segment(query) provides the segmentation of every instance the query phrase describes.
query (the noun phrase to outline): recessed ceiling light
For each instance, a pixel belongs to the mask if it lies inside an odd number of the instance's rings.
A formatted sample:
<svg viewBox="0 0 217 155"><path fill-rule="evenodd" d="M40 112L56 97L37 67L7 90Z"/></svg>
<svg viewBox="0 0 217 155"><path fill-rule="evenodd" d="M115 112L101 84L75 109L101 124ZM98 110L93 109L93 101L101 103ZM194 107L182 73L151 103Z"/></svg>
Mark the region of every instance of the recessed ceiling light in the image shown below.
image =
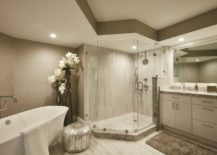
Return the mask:
<svg viewBox="0 0 217 155"><path fill-rule="evenodd" d="M178 39L179 42L183 42L185 39L181 37L181 38Z"/></svg>
<svg viewBox="0 0 217 155"><path fill-rule="evenodd" d="M57 37L55 33L51 33L50 36L50 38L56 38Z"/></svg>
<svg viewBox="0 0 217 155"><path fill-rule="evenodd" d="M197 59L194 61L198 62L201 60Z"/></svg>
<svg viewBox="0 0 217 155"><path fill-rule="evenodd" d="M137 46L135 45L131 47L133 48L131 49L136 50L137 48Z"/></svg>

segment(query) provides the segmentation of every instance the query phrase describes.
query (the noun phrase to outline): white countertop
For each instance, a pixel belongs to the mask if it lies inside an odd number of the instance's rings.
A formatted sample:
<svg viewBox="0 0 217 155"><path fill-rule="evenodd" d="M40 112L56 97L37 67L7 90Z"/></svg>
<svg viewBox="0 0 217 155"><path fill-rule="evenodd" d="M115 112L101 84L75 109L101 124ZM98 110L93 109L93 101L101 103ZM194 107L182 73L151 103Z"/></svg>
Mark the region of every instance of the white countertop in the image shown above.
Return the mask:
<svg viewBox="0 0 217 155"><path fill-rule="evenodd" d="M169 89L168 87L168 89L164 88L159 90L162 92L175 93L189 94L194 95L200 95L213 96L217 97L217 91L216 93L214 92L210 92L196 91L182 90Z"/></svg>

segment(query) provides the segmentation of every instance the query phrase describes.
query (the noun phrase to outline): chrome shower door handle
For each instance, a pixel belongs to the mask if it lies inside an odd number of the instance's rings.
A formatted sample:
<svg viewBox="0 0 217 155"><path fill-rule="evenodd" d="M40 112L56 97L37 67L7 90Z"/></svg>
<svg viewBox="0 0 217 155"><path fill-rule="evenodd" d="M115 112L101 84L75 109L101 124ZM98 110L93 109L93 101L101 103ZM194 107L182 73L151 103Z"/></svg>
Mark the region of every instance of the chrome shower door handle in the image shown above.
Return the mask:
<svg viewBox="0 0 217 155"><path fill-rule="evenodd" d="M142 91L143 89L143 83L142 82L138 82L138 90Z"/></svg>

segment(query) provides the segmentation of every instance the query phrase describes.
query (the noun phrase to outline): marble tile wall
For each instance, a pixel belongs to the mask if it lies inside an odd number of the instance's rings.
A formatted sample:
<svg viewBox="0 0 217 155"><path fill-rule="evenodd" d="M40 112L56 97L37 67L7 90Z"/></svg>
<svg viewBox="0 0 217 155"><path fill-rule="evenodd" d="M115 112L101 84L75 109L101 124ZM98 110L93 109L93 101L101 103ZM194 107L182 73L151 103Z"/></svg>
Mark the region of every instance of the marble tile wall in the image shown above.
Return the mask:
<svg viewBox="0 0 217 155"><path fill-rule="evenodd" d="M143 89L142 96L142 102L140 102L140 96L139 91L135 91L138 101L138 106L136 103L137 108L139 112L140 113L151 117L153 112L152 111L152 77L158 76L158 86L162 85L166 85L170 83L172 78L173 73L172 71L173 59L172 50L173 49L164 47L165 48L161 48L153 50L147 51L147 52L146 56L149 61L148 64L144 65L143 61L145 57L145 53L140 53L134 56L134 69L137 68L138 76L138 80L144 84L145 84L149 85L147 89Z"/></svg>
<svg viewBox="0 0 217 155"><path fill-rule="evenodd" d="M82 52L80 51L79 53L86 52L84 60L85 61L84 74L86 74L84 80L85 86L85 91L84 91L86 98L85 100L86 112L88 114L89 120L95 121L104 119L112 117L131 112L133 111L133 59L132 54L126 53L111 49L105 48L97 48L96 46L88 45L84 45Z"/></svg>

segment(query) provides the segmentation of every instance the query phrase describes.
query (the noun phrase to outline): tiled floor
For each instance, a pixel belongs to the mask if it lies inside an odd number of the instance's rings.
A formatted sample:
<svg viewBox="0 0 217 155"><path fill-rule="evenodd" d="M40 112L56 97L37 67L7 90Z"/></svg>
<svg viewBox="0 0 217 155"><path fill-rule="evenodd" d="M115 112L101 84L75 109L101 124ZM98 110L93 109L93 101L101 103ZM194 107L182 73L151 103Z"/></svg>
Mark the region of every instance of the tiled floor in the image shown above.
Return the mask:
<svg viewBox="0 0 217 155"><path fill-rule="evenodd" d="M138 141L133 142L125 141L113 140L105 139L101 139L93 138L90 146L86 151L79 153L74 154L77 155L164 155L164 154L156 150L145 143L146 140L155 135L159 133L156 132ZM71 155L69 154L64 152L61 146L56 146L50 150L50 155Z"/></svg>
<svg viewBox="0 0 217 155"><path fill-rule="evenodd" d="M98 128L102 129L104 128L114 130L123 131L127 130L134 133L135 129L141 129L151 125L152 123L152 117L147 116L139 114L137 119L137 114L132 112L130 113L118 116L103 120L99 121L97 124L97 122L93 123L98 125Z"/></svg>

